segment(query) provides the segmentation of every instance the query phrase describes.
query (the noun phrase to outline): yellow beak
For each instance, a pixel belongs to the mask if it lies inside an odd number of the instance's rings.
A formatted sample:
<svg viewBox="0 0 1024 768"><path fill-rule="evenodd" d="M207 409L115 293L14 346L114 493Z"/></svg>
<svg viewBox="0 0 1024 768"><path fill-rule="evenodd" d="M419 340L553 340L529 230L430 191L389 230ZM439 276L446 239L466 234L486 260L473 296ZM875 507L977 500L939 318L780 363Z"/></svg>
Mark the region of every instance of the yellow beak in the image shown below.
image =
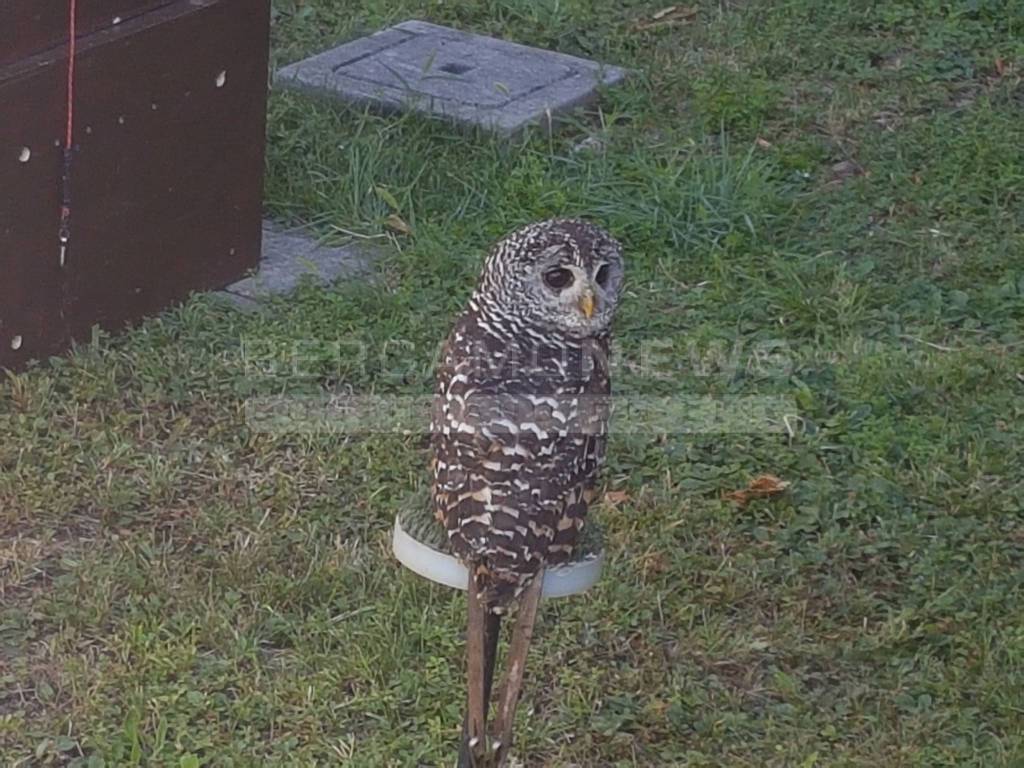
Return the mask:
<svg viewBox="0 0 1024 768"><path fill-rule="evenodd" d="M579 307L584 315L588 320L592 317L595 307L594 295L588 291L582 295L579 301Z"/></svg>

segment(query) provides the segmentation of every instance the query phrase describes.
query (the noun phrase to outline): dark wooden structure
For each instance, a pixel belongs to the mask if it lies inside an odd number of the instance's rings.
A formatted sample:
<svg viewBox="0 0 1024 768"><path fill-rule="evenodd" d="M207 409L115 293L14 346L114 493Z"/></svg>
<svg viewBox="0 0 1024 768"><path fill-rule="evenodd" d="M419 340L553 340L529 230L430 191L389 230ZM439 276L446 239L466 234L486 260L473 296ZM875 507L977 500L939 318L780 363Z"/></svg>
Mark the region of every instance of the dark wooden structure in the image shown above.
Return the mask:
<svg viewBox="0 0 1024 768"><path fill-rule="evenodd" d="M70 249L61 265L58 236L61 202L62 141L66 126L67 0L10 0L0 5L0 367L14 368L65 349L73 339L88 338L94 324L113 331L184 298L192 291L222 287L257 265L260 251L270 0L91 0L79 2Z"/></svg>

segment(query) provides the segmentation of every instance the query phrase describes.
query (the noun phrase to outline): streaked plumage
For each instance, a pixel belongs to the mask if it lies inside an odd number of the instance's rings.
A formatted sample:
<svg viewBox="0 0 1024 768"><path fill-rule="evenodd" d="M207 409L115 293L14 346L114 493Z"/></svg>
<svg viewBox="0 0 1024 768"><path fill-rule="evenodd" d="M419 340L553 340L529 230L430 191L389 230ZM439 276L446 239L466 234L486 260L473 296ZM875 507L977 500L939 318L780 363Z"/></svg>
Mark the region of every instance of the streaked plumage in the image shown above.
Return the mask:
<svg viewBox="0 0 1024 768"><path fill-rule="evenodd" d="M492 615L505 612L527 589L544 567L564 563L570 556L584 524L605 451L609 387L609 327L621 291L623 267L620 245L600 228L580 220L552 220L524 227L497 243L487 259L477 287L446 342L438 374L432 421L434 513L446 529L453 548L474 575L470 599Z"/></svg>
<svg viewBox="0 0 1024 768"><path fill-rule="evenodd" d="M447 340L438 376L433 425L435 513L446 528L456 554L472 564L486 588L488 608L501 610L542 566L561 564L569 557L585 519L604 452L607 417L609 324L621 286L621 247L599 228L581 221L557 220L531 225L512 234L492 249L477 289ZM521 290L530 267L553 268L544 261L553 257L552 264L577 266L589 276L608 263L606 295L596 297L597 309L588 322L570 299L567 313Z"/></svg>

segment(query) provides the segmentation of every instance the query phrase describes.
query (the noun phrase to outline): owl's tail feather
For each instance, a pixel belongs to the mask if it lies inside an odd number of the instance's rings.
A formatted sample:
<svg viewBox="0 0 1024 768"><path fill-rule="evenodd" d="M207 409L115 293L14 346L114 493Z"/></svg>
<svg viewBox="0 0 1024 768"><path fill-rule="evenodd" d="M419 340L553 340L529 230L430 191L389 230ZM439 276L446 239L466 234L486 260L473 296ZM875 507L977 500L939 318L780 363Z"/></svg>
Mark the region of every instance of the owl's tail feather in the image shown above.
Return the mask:
<svg viewBox="0 0 1024 768"><path fill-rule="evenodd" d="M467 710L463 725L457 768L483 768L490 756L487 752L486 723L495 668L501 619L501 614L488 610L483 590L479 589L475 579L471 579L468 590L467 621Z"/></svg>

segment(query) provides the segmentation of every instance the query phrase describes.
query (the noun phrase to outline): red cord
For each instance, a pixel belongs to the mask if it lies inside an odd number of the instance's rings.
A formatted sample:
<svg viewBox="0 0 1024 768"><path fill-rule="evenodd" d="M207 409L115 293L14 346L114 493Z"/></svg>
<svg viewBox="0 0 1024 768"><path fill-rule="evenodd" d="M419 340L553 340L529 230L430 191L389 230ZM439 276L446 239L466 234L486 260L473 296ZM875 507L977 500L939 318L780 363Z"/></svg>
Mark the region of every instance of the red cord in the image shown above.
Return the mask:
<svg viewBox="0 0 1024 768"><path fill-rule="evenodd" d="M67 87L67 120L65 142L62 161L62 201L58 234L60 246L59 265L64 269L70 238L71 194L71 169L73 153L74 101L74 81L76 57L76 12L77 0L69 0L69 29Z"/></svg>
<svg viewBox="0 0 1024 768"><path fill-rule="evenodd" d="M73 102L76 53L76 10L77 0L69 0L70 5L69 16L69 41L67 83L67 120L65 148L70 150L72 146L73 134Z"/></svg>

